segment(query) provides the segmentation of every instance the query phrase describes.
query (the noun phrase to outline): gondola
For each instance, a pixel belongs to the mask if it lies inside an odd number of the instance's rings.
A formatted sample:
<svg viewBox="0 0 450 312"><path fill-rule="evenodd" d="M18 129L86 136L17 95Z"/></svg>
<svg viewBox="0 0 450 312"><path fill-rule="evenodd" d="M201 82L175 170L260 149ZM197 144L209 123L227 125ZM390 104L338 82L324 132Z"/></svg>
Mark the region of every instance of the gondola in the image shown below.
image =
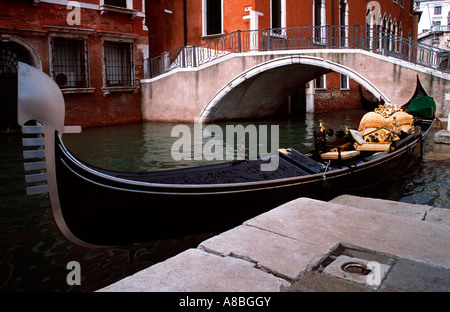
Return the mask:
<svg viewBox="0 0 450 312"><path fill-rule="evenodd" d="M368 112L372 111L380 105L384 104L382 100L379 100L368 91L364 89L360 84L359 86L359 91L361 99L361 105L364 110Z"/></svg>
<svg viewBox="0 0 450 312"><path fill-rule="evenodd" d="M24 138L25 145L43 145L44 149L24 151L25 158L45 157L45 173L35 173L28 176L28 182L35 182L44 176L47 185L36 184L28 188L28 193L48 192L55 221L63 234L74 243L88 247L115 246L227 230L255 216L293 199L304 196L317 198L330 190L346 193L355 189L369 188L379 183L385 182L406 171L422 157L422 141L432 124L433 120L416 119L409 132L391 142L368 143L369 150L360 149L355 134L361 134L355 129L349 129L342 137L331 140L323 128L317 132L315 149L307 153L302 153L291 148L280 149L278 153L250 160L237 160L226 163L189 168L150 172L120 172L98 168L81 161L66 148L61 134L81 130L76 127L64 127L64 100L59 88L50 77L28 65L20 63L18 74L18 121L26 135L42 133L37 139ZM261 164L270 162L272 157L278 157L278 168L273 171L260 171ZM26 163L25 170L43 169L43 161L38 159L36 163ZM369 138L378 134L369 132ZM29 125L35 120L37 124Z"/></svg>

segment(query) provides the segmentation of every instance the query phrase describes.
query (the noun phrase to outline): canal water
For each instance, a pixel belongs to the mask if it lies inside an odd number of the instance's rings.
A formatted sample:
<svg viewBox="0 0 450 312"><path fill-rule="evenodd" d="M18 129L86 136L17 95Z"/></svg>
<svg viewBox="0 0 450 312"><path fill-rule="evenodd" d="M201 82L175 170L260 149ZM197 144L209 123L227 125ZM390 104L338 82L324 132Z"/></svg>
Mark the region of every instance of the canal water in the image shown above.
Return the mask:
<svg viewBox="0 0 450 312"><path fill-rule="evenodd" d="M66 240L61 234L54 223L47 195L25 196L25 190L21 138L20 134L1 134L0 139L1 148L0 153L0 291L93 291L103 287L174 255L188 248L196 246L213 233L104 249L92 249L79 247ZM189 160L175 161L171 155L171 147L181 137L171 137L172 129L179 124L149 122L148 123L84 129L81 134L64 135L64 141L69 150L81 159L93 165L104 168L123 171L138 171L161 170L212 163L205 160ZM450 207L449 192L450 170L448 162L431 160L425 159L404 176L359 195L446 208ZM361 110L310 114L305 117L293 120L265 120L251 123L258 127L262 125L279 125L279 147L292 147L301 151L313 150L313 132L318 128L319 120L323 120L325 126L335 131L344 130L346 126L357 127L360 119L365 112ZM70 271L66 267L70 261L79 261L81 269L81 285L69 285L66 279ZM432 151L432 133L426 140L425 153ZM239 143L235 145L225 145L224 150L232 150L236 153L240 148ZM193 139L194 125L186 124L190 129ZM227 124L217 124L225 129ZM238 122L245 126L250 123Z"/></svg>

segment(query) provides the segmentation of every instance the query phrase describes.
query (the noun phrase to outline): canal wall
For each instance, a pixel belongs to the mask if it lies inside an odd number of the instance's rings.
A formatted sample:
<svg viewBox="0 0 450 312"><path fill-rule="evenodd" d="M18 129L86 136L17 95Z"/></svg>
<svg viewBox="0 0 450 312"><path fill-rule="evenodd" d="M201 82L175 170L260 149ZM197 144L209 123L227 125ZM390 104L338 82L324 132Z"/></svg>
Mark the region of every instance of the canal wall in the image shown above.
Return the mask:
<svg viewBox="0 0 450 312"><path fill-rule="evenodd" d="M267 292L294 291L450 291L450 210L446 209L344 195L327 202L305 198L294 200L249 220L237 227L204 241L196 248L191 249L99 290L101 292L130 292L134 291L165 292ZM371 275L364 276L344 271L341 265L343 261L352 266L361 265L372 268Z"/></svg>

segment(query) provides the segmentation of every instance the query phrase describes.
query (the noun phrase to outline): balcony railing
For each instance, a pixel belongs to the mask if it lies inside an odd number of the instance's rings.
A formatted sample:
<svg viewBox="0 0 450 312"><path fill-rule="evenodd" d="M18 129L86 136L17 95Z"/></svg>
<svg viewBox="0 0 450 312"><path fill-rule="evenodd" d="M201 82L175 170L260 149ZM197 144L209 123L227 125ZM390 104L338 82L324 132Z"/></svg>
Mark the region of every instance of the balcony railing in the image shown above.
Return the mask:
<svg viewBox="0 0 450 312"><path fill-rule="evenodd" d="M155 58L147 59L147 78L153 78L177 68L194 68L219 59L224 56L233 53L243 53L255 51L269 51L311 49L359 49L386 56L392 57L445 72L450 72L449 61L450 51L438 48L384 32L377 29L357 25L349 26L325 26L294 27L274 29L270 28L250 31L236 31L211 40L198 46L184 46L165 53Z"/></svg>

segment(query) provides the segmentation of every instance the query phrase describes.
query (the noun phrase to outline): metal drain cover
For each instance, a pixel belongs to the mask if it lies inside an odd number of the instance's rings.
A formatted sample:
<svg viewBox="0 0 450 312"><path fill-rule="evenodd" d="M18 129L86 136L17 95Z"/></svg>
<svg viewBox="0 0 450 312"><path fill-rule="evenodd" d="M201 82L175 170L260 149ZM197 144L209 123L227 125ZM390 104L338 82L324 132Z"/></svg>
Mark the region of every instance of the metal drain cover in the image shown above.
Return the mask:
<svg viewBox="0 0 450 312"><path fill-rule="evenodd" d="M340 278L368 286L373 289L377 289L390 269L389 265L379 263L379 262L341 255L324 268L323 272L334 276Z"/></svg>

